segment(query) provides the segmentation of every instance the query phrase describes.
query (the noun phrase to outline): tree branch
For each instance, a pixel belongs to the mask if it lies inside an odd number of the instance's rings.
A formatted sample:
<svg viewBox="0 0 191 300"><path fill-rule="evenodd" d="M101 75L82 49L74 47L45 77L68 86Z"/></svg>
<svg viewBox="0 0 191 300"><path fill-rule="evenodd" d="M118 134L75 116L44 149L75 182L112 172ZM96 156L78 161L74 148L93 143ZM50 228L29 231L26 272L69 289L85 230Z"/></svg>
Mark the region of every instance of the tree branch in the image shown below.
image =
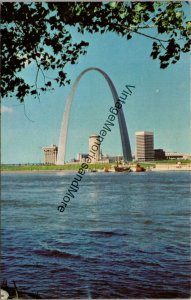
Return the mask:
<svg viewBox="0 0 191 300"><path fill-rule="evenodd" d="M132 30L128 29L133 33L136 33L140 35L144 36L151 39L156 40L160 42L165 42L166 43L170 41L166 40L165 40L151 36L147 34L137 31Z"/></svg>
<svg viewBox="0 0 191 300"><path fill-rule="evenodd" d="M40 98L38 92L38 85L37 84L38 78L40 67L38 64L37 60L36 59L37 58L35 58L38 69L37 70L35 82L35 84L37 95L38 100L40 103Z"/></svg>
<svg viewBox="0 0 191 300"><path fill-rule="evenodd" d="M39 68L43 76L44 82L45 84L46 82L46 77L41 67L39 65Z"/></svg>
<svg viewBox="0 0 191 300"><path fill-rule="evenodd" d="M24 101L23 104L22 104L24 108L24 114L25 116L29 121L34 123L36 121L31 120L27 115L25 105Z"/></svg>

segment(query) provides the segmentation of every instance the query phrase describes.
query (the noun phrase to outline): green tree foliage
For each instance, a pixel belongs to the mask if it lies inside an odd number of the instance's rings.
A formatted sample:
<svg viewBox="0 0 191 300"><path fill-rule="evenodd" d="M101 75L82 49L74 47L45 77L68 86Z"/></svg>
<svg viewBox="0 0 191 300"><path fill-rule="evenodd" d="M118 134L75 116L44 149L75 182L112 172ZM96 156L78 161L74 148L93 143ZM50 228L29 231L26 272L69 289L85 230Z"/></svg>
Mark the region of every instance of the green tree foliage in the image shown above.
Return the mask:
<svg viewBox="0 0 191 300"><path fill-rule="evenodd" d="M88 43L83 40L78 43L73 42L70 32L70 27L72 26L83 35L87 31L93 34L97 32L103 34L107 32L113 32L129 40L136 34L141 35L153 40L152 49L150 56L154 59L159 59L161 68L165 68L171 63L175 64L180 58L181 52L188 52L190 47L189 34L191 30L191 22L187 21L182 6L182 2L69 2L55 2L4 2L2 5L1 20L2 46L1 55L2 59L1 62L2 66L1 91L2 97L5 97L14 95L19 101L23 102L26 95L32 95L39 98L40 93L52 89L55 81L60 86L67 85L70 81L65 70L67 64L76 64L80 55L84 55L87 50ZM21 72L25 67L33 62L36 64L36 80L32 86L22 77ZM52 69L55 78L49 78L46 73ZM40 73L43 81L39 81Z"/></svg>

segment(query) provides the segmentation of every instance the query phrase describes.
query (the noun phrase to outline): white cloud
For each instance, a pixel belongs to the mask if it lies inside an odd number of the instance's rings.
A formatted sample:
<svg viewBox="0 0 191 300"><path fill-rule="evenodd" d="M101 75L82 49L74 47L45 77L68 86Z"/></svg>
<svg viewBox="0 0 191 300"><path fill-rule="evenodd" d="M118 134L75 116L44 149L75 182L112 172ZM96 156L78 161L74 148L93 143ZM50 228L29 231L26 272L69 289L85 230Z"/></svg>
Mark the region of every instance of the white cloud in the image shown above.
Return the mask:
<svg viewBox="0 0 191 300"><path fill-rule="evenodd" d="M4 106L2 104L1 109L1 113L12 113L13 111L14 110L10 107Z"/></svg>

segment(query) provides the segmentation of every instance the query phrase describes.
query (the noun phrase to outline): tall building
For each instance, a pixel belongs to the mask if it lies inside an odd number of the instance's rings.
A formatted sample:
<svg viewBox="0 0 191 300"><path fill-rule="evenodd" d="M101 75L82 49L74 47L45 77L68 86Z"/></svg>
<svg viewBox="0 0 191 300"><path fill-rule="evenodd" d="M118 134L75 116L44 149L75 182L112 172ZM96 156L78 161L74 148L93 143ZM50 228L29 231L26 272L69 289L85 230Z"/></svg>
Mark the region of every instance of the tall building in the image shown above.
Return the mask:
<svg viewBox="0 0 191 300"><path fill-rule="evenodd" d="M154 160L154 137L153 132L141 131L143 132L136 132L136 159L140 161L150 161Z"/></svg>
<svg viewBox="0 0 191 300"><path fill-rule="evenodd" d="M92 134L89 138L89 154L92 158L93 155L92 162L94 162L99 161L100 159L100 147L99 136L96 134Z"/></svg>
<svg viewBox="0 0 191 300"><path fill-rule="evenodd" d="M57 146L52 144L53 145L48 146L43 148L44 154L44 163L47 164L56 164L57 158L58 147Z"/></svg>

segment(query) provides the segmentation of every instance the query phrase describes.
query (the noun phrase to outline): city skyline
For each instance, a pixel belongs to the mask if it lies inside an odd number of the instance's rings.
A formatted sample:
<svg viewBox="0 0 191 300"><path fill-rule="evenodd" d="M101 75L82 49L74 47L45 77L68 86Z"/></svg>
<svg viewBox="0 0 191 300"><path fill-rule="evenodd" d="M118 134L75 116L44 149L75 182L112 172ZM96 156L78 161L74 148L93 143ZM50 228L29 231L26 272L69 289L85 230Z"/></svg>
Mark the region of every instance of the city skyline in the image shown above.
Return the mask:
<svg viewBox="0 0 191 300"><path fill-rule="evenodd" d="M132 152L135 152L135 141L134 132L143 130L155 132L157 137L155 148L162 148L168 151L191 153L190 130L190 87L189 54L182 55L180 61L164 70L159 68L159 63L149 57L152 41L140 36L127 41L113 33L91 35L87 33L82 37L90 43L87 55L80 57L78 65L67 66L67 71L71 80L71 84L65 87L58 88L54 91L41 96L40 101L26 97L25 105L26 117L24 111L24 105L18 103L13 97L2 101L2 163L23 163L42 162L43 158L41 148L46 145L53 144L58 144L61 121L65 106L67 97L76 77L86 68L95 67L103 69L110 77L116 87L118 94L123 90L124 86L128 84L137 86L134 93L123 108L128 128ZM111 103L111 94L108 90L107 85L98 74L92 72L88 76L83 78L76 92L69 127L69 137L66 156L66 161L75 156L77 152L85 153L87 137L93 132L98 132L105 119L108 107ZM122 154L119 129L117 124L103 144L106 154ZM29 82L33 82L35 78L35 66L31 63L22 73ZM80 40L82 36L73 29L71 31L74 40ZM35 122L30 122L29 118Z"/></svg>
<svg viewBox="0 0 191 300"><path fill-rule="evenodd" d="M191 159L191 153L182 153L173 151L171 152L166 151L166 149L156 148L154 140L155 142L154 132L142 131L138 131L140 132L135 132L136 146L135 152L132 155L132 161L147 161L160 160L180 158L185 159ZM89 154L92 155L91 150L92 145L96 144L100 137L96 133L92 133L89 137L89 143L87 142L86 152L83 153L77 152L74 158L73 156L69 161L65 161L65 163L84 162L88 161ZM122 154L109 154L105 153L104 148L100 148L101 144L100 144L95 154L94 160L93 158L91 163L100 162L109 162L110 159L112 162L120 160L125 160ZM44 153L43 163L48 164L52 163L53 164L57 164L57 158L58 146L53 144L49 144L51 145L44 146L42 149ZM151 145L148 144L149 140L151 143ZM150 151L154 152L151 155ZM89 152L88 149L88 143L89 145Z"/></svg>

